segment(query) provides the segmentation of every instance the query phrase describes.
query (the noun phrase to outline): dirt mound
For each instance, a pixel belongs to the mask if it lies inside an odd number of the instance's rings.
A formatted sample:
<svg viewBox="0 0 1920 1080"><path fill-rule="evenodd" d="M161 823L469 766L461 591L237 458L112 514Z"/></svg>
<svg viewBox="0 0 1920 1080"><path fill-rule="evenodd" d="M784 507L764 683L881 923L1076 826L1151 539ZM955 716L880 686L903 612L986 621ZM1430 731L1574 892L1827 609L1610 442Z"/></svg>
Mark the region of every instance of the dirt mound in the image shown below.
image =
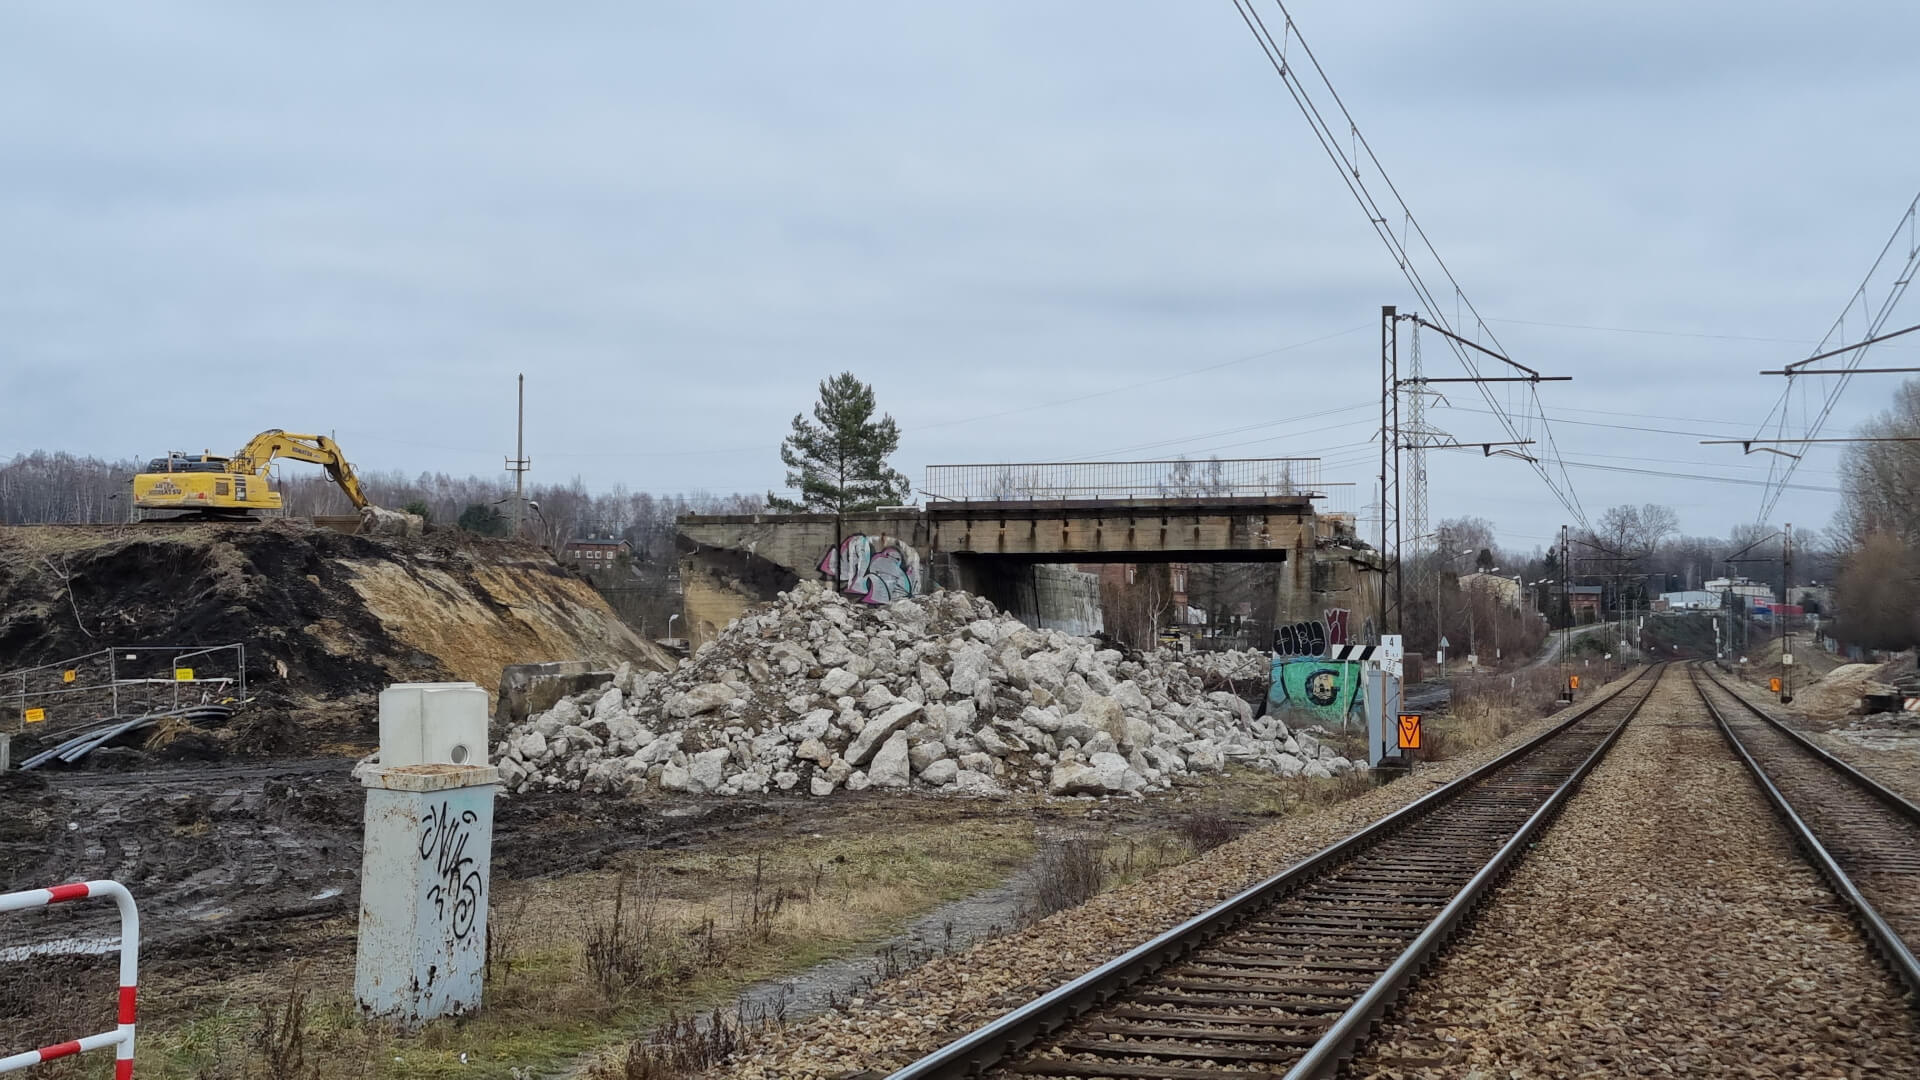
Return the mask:
<svg viewBox="0 0 1920 1080"><path fill-rule="evenodd" d="M50 663L120 645L208 646L244 642L248 688L262 695L266 711L286 711L311 737L316 727L350 745L362 744L373 734L375 694L398 681L471 680L493 691L505 664L563 658L666 668L670 658L622 624L592 587L539 548L445 531L418 538L376 539L280 522L246 525L150 525L105 529L41 526L0 528L0 671ZM288 726L255 717L247 727L260 749L277 750L286 739L262 738L259 731Z"/></svg>
<svg viewBox="0 0 1920 1080"><path fill-rule="evenodd" d="M1859 711L1860 697L1869 693L1891 691L1891 686L1883 682L1883 665L1860 663L1837 666L1817 681L1797 692L1795 704L1808 715L1821 720L1832 722Z"/></svg>

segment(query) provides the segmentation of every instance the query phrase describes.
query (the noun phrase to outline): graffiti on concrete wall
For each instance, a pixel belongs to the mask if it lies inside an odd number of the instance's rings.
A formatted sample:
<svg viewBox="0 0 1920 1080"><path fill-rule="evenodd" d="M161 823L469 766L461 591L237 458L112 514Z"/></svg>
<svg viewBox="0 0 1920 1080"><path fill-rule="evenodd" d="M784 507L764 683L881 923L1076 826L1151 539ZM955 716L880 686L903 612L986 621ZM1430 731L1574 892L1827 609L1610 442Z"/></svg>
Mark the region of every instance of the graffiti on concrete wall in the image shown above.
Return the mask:
<svg viewBox="0 0 1920 1080"><path fill-rule="evenodd" d="M1276 628L1267 711L1276 715L1288 715L1305 722L1344 725L1351 718L1364 719L1364 664L1323 659L1339 646L1379 643L1372 619L1361 620L1357 636L1350 608L1325 608L1321 619L1295 622Z"/></svg>
<svg viewBox="0 0 1920 1080"><path fill-rule="evenodd" d="M1326 624L1316 620L1310 620L1283 625L1275 629L1274 651L1278 656L1316 657L1324 654L1328 645Z"/></svg>
<svg viewBox="0 0 1920 1080"><path fill-rule="evenodd" d="M1267 711L1273 715L1335 725L1345 725L1351 716L1364 722L1364 665L1356 662L1328 661L1313 657L1274 657L1272 662Z"/></svg>
<svg viewBox="0 0 1920 1080"><path fill-rule="evenodd" d="M924 572L919 555L911 545L890 536L857 534L845 538L837 548L829 549L819 564L820 571L836 581L840 590L870 604L885 604L924 592Z"/></svg>
<svg viewBox="0 0 1920 1080"><path fill-rule="evenodd" d="M1330 647L1350 645L1379 645L1377 628L1371 618L1362 619L1356 635L1350 609L1332 608L1324 610L1322 619L1296 622L1276 627L1273 652L1281 656L1315 657L1329 655Z"/></svg>
<svg viewBox="0 0 1920 1080"><path fill-rule="evenodd" d="M454 942L464 942L472 932L481 907L484 878L468 848L478 816L472 809L454 813L447 802L442 801L437 808L422 815L418 852L422 861L434 863L435 882L426 894Z"/></svg>
<svg viewBox="0 0 1920 1080"><path fill-rule="evenodd" d="M1336 646L1350 644L1349 635L1350 611L1344 608L1325 609L1323 621L1326 627L1326 643L1330 646Z"/></svg>

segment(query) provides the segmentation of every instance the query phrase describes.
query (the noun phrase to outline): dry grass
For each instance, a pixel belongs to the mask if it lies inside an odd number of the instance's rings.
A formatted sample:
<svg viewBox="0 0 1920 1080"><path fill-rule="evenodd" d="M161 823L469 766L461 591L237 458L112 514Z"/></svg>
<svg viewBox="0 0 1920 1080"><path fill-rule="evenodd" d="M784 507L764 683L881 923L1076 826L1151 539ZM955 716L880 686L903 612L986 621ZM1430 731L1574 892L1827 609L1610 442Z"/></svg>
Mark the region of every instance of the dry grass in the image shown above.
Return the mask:
<svg viewBox="0 0 1920 1080"><path fill-rule="evenodd" d="M182 1080L259 1080L264 1077L409 1079L455 1077L508 1079L543 1074L583 1054L626 1045L636 1031L662 1030L664 1042L645 1039L641 1056L616 1053L610 1060L628 1072L601 1072L606 1078L663 1077L721 1051L745 1031L741 1017L711 1015L750 983L798 971L890 935L915 914L999 881L1031 856L1033 827L1027 821L946 819L831 835L786 836L749 847L638 854L619 869L529 883L501 882L490 914L484 1008L473 1017L442 1020L407 1035L361 1017L351 998L351 958L234 974L226 983L186 980L178 987L155 986L142 1030L141 1076Z"/></svg>
<svg viewBox="0 0 1920 1080"><path fill-rule="evenodd" d="M1190 814L1181 821L1179 831L1195 854L1204 853L1236 838L1245 830L1246 826L1220 814L1201 812Z"/></svg>
<svg viewBox="0 0 1920 1080"><path fill-rule="evenodd" d="M1555 711L1559 706L1561 670L1558 665L1543 665L1508 674L1492 675L1457 681L1446 712L1426 721L1421 758L1431 761L1447 760L1498 743L1517 729ZM1584 686L1597 687L1617 673L1611 665L1578 666Z"/></svg>

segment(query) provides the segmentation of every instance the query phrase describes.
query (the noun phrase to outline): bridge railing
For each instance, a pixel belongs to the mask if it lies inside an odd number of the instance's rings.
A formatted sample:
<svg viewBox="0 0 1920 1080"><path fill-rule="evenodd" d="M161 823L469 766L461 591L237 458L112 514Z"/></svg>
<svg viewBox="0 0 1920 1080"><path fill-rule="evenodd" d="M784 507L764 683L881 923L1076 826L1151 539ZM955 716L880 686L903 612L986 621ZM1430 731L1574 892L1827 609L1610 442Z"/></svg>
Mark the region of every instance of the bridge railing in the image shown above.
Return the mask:
<svg viewBox="0 0 1920 1080"><path fill-rule="evenodd" d="M1274 458L1096 462L1068 462L927 466L923 494L934 501L1031 501L1099 499L1221 498L1323 495L1319 458Z"/></svg>

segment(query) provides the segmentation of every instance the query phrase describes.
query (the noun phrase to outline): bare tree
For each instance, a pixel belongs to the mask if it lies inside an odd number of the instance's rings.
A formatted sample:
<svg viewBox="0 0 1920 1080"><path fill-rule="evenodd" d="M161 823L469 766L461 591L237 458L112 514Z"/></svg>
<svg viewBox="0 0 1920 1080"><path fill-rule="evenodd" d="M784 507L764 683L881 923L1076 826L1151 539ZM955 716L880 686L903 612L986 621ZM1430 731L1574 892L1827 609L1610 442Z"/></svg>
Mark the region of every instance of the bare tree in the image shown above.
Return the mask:
<svg viewBox="0 0 1920 1080"><path fill-rule="evenodd" d="M1834 633L1842 640L1868 648L1899 651L1920 644L1920 577L1913 552L1893 533L1871 533L1848 560L1840 575L1835 599L1840 613Z"/></svg>
<svg viewBox="0 0 1920 1080"><path fill-rule="evenodd" d="M1146 650L1156 647L1160 628L1164 623L1171 598L1168 567L1162 563L1136 566L1132 582L1111 582L1103 579L1100 589L1104 625L1113 637L1135 648Z"/></svg>
<svg viewBox="0 0 1920 1080"><path fill-rule="evenodd" d="M1920 549L1920 443L1904 442L1858 443L1849 447L1842 466L1843 503L1839 524L1847 534L1850 546L1863 547L1870 536L1883 533L1892 535L1910 549ZM1920 438L1920 380L1907 380L1895 393L1892 407L1856 432L1859 436L1875 438Z"/></svg>

